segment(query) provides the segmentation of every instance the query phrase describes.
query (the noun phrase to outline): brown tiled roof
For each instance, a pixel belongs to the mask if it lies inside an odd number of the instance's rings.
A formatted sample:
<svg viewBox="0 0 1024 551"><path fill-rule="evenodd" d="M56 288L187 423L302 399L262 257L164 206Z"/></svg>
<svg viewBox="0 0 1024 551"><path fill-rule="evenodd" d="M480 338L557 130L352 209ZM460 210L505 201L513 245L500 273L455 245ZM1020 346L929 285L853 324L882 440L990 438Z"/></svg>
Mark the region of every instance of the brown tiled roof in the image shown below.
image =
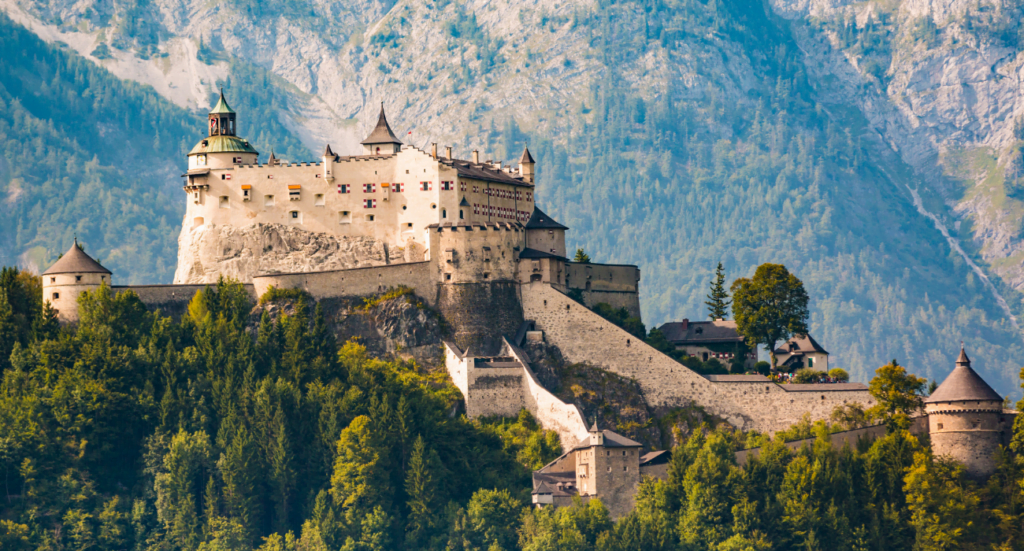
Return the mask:
<svg viewBox="0 0 1024 551"><path fill-rule="evenodd" d="M533 188L534 186L525 181L520 177L514 176L503 170L497 169L485 164L475 164L469 161L454 159L445 159L443 158L438 160L443 164L455 168L460 178L466 178L505 184L516 186Z"/></svg>
<svg viewBox="0 0 1024 551"><path fill-rule="evenodd" d="M763 375L757 374L726 374L724 375L708 375L704 376L710 381L715 382L771 382L768 378Z"/></svg>
<svg viewBox="0 0 1024 551"><path fill-rule="evenodd" d="M391 129L386 119L383 102L382 101L378 121L375 127L367 137L361 144L365 145L385 143L403 144L395 135Z"/></svg>
<svg viewBox="0 0 1024 551"><path fill-rule="evenodd" d="M555 229L568 230L569 228L559 223L535 206L532 214L526 225L526 229Z"/></svg>
<svg viewBox="0 0 1024 551"><path fill-rule="evenodd" d="M741 342L744 338L737 332L736 322L731 320L713 321L693 321L685 320L681 322L671 322L664 324L659 328L669 342L677 345L681 344L723 342Z"/></svg>
<svg viewBox="0 0 1024 551"><path fill-rule="evenodd" d="M663 464L667 463L671 458L671 451L667 450L661 450L659 451L655 451L642 455L640 459L640 467Z"/></svg>
<svg viewBox="0 0 1024 551"><path fill-rule="evenodd" d="M808 334L804 336L795 336L778 348L775 352L776 355L785 354L792 354L796 352L809 353L818 353L829 354L821 345Z"/></svg>
<svg viewBox="0 0 1024 551"><path fill-rule="evenodd" d="M934 403L968 401L1003 401L1002 397L989 386L971 367L970 360L962 348L955 368L929 397L925 399L925 403Z"/></svg>
<svg viewBox="0 0 1024 551"><path fill-rule="evenodd" d="M105 268L79 248L76 239L70 249L48 269L42 275L48 275L70 273L96 273L111 274L111 272Z"/></svg>

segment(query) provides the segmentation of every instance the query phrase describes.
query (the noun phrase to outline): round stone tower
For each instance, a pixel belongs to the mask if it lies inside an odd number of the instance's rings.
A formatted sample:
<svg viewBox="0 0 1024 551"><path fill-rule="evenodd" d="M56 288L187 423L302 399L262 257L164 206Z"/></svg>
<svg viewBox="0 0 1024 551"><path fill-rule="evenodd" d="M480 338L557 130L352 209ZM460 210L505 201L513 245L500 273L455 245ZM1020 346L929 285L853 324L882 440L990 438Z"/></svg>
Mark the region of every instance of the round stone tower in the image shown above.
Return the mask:
<svg viewBox="0 0 1024 551"><path fill-rule="evenodd" d="M1003 399L971 367L970 361L962 347L954 370L925 402L925 410L928 416L929 430L933 451L936 456L948 456L963 464L968 474L976 479L990 476L995 470L995 455L1007 429L1003 415Z"/></svg>
<svg viewBox="0 0 1024 551"><path fill-rule="evenodd" d="M70 249L42 275L43 291L43 300L50 303L57 312L58 319L62 324L78 322L78 311L77 298L83 291L96 289L104 284L111 285L111 272L105 268L83 251L78 244L76 238Z"/></svg>

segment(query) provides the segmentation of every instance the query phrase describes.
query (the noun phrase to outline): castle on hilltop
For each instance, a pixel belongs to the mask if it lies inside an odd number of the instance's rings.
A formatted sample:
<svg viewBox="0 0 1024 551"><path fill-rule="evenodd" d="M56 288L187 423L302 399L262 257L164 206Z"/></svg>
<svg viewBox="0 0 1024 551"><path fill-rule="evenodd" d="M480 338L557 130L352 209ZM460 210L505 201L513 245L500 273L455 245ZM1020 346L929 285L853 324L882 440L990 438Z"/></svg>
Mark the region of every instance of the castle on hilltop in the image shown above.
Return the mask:
<svg viewBox="0 0 1024 551"><path fill-rule="evenodd" d="M667 457L664 453L641 455L638 443L585 424L580 409L559 399L538 381L525 348L531 343L552 348L568 363L584 363L635 381L650 408L698 407L742 430L770 433L789 427L808 414L814 420L827 418L837 406L875 404L865 384L777 384L761 375L700 375L590 310L596 303L606 303L640 317L638 266L568 261L564 226L536 207L538 163L525 147L516 167L481 159L475 150L470 160L455 159L451 147L423 151L403 144L391 129L383 108L359 155L340 156L327 145L319 162L284 162L273 154L261 165L258 151L237 133L237 117L222 94L208 117L208 134L190 150L183 188L187 198L173 285L116 286L113 275L76 244L43 274L43 298L57 310L61 323L78 321L77 298L82 292L110 285L114 291L130 289L149 307L180 313L198 291L224 277L238 278L255 300L271 289L301 289L317 300L363 297L403 286L441 315L448 334L442 345L445 367L464 398L467 416L513 416L527 408L545 428L558 432L567 454L535 476L535 502L556 505L574 495L606 498L615 517L632 507L633 492L640 475L664 473ZM1007 433L1001 398L972 371L963 351L957 369L928 401L927 413L934 446L966 462L977 475L992 471L991 455ZM709 354L745 355L737 343L708 335L690 338L677 330L676 347L695 346ZM827 352L792 344L787 353L827 365ZM693 325L726 331L727 322Z"/></svg>

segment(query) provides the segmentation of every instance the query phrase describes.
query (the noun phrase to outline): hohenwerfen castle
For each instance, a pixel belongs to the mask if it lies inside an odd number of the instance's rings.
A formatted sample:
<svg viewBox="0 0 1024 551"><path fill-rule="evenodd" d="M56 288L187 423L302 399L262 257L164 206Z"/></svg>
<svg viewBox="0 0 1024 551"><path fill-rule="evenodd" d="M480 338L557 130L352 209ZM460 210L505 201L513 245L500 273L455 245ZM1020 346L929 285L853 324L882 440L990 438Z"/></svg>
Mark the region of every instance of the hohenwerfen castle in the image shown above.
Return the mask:
<svg viewBox="0 0 1024 551"><path fill-rule="evenodd" d="M601 497L616 517L629 510L640 474L664 476L668 452L641 455L639 444L607 430L587 426L578 407L562 401L538 383L523 347L531 340L555 347L567 362L584 362L637 381L651 408L698 406L740 429L773 432L788 427L806 415L825 420L837 406L848 404L874 405L865 384L776 384L761 375L699 375L588 309L603 301L639 317L639 270L636 266L570 262L566 257L565 228L535 206L537 162L525 148L516 167L481 159L475 150L468 161L455 158L450 147L425 151L404 145L393 132L382 110L359 155L339 156L327 145L319 162L283 162L272 154L261 164L259 151L237 133L236 114L222 95L208 118L208 133L189 153L184 188L187 198L174 285L116 286L112 274L75 245L43 274L44 296L65 323L77 322L77 295L103 285L132 290L150 307L179 311L200 289L224 276L240 279L255 299L271 288L304 290L316 299L366 296L404 285L441 313L451 330L444 344L446 368L464 397L468 416L515 415L525 407L547 428L560 434L566 454L534 475L534 501L539 505L569 503L573 497ZM992 452L1010 433L1000 397L977 376L962 352L956 368L916 424L918 432L930 432L935 449L966 462L971 472L982 477L993 469Z"/></svg>

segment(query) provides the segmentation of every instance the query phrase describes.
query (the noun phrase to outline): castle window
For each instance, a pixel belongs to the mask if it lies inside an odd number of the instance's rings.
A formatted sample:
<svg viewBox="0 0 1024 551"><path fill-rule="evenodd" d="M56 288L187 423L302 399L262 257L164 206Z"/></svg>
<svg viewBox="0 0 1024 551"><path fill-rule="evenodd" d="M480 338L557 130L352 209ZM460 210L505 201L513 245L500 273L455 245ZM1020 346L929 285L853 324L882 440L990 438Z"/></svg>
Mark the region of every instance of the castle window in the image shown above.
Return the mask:
<svg viewBox="0 0 1024 551"><path fill-rule="evenodd" d="M408 173L409 175L410 171L408 169L405 171L407 175Z"/></svg>
<svg viewBox="0 0 1024 551"><path fill-rule="evenodd" d="M624 466L623 469L623 471L628 471L629 469L629 467L628 466Z"/></svg>
<svg viewBox="0 0 1024 551"><path fill-rule="evenodd" d="M55 277L51 277L50 280L51 283L55 283L55 279L56 279Z"/></svg>
<svg viewBox="0 0 1024 551"><path fill-rule="evenodd" d="M424 191L430 191L432 188L432 184L429 182L421 182L421 190Z"/></svg>
<svg viewBox="0 0 1024 551"><path fill-rule="evenodd" d="M82 276L75 276L76 280L76 282L81 282L82 278Z"/></svg>
<svg viewBox="0 0 1024 551"><path fill-rule="evenodd" d="M814 359L809 357L807 360L807 366L808 368L812 368L814 365L813 360Z"/></svg>
<svg viewBox="0 0 1024 551"><path fill-rule="evenodd" d="M441 185L441 189L445 191L450 191L455 189L454 187L454 183L450 181L442 181Z"/></svg>
<svg viewBox="0 0 1024 551"><path fill-rule="evenodd" d="M197 155L196 158L196 165L200 167L206 166L207 162L207 158L206 155Z"/></svg>
<svg viewBox="0 0 1024 551"><path fill-rule="evenodd" d="M338 184L338 193L341 194L346 194L351 192L351 186L347 184Z"/></svg>
<svg viewBox="0 0 1024 551"><path fill-rule="evenodd" d="M461 208L459 211L459 220L464 219L464 212Z"/></svg>
<svg viewBox="0 0 1024 551"><path fill-rule="evenodd" d="M435 210L436 210L437 206L436 204L431 204L431 208Z"/></svg>
<svg viewBox="0 0 1024 551"><path fill-rule="evenodd" d="M227 196L220 196L219 199L219 208L224 209L229 208L229 201Z"/></svg>
<svg viewBox="0 0 1024 551"><path fill-rule="evenodd" d="M274 196L272 195L265 195L264 198L264 203L266 207L273 207L275 203L274 200Z"/></svg>
<svg viewBox="0 0 1024 551"><path fill-rule="evenodd" d="M404 184L402 183L394 183L392 187L393 191L398 193L403 192L404 192Z"/></svg>
<svg viewBox="0 0 1024 551"><path fill-rule="evenodd" d="M52 299L56 300L59 299L59 295L60 296L58 292L54 292L52 295Z"/></svg>
<svg viewBox="0 0 1024 551"><path fill-rule="evenodd" d="M612 467L608 466L610 467L607 467L607 472L612 472Z"/></svg>
<svg viewBox="0 0 1024 551"><path fill-rule="evenodd" d="M325 201L324 196L323 194L316 194L315 197L314 205L317 206L323 206L325 205Z"/></svg>
<svg viewBox="0 0 1024 551"><path fill-rule="evenodd" d="M269 179L273 179L273 175L272 174L268 174L267 178Z"/></svg>
<svg viewBox="0 0 1024 551"><path fill-rule="evenodd" d="M372 183L368 183L363 185L364 191L364 193L374 193L376 189L376 184Z"/></svg>
<svg viewBox="0 0 1024 551"><path fill-rule="evenodd" d="M242 186L243 200L244 201L249 201L251 198L251 186Z"/></svg>
<svg viewBox="0 0 1024 551"><path fill-rule="evenodd" d="M351 215L350 211L341 211L339 214L339 224L351 224Z"/></svg>
<svg viewBox="0 0 1024 551"><path fill-rule="evenodd" d="M942 423L938 423L937 425L937 429L940 430L942 430L944 428Z"/></svg>
<svg viewBox="0 0 1024 551"><path fill-rule="evenodd" d="M233 157L232 160L233 164L241 164L242 162L242 157Z"/></svg>
<svg viewBox="0 0 1024 551"><path fill-rule="evenodd" d="M447 214L446 209L442 209L442 218L445 219L447 218Z"/></svg>
<svg viewBox="0 0 1024 551"><path fill-rule="evenodd" d="M296 211L292 210L294 211L289 211L289 218L292 223L301 223L301 219L299 211Z"/></svg>
<svg viewBox="0 0 1024 551"><path fill-rule="evenodd" d="M489 273L484 273L483 275L483 279L489 279Z"/></svg>
<svg viewBox="0 0 1024 551"><path fill-rule="evenodd" d="M373 222L375 219L375 215L369 214L371 215L366 215L366 221L371 222Z"/></svg>
<svg viewBox="0 0 1024 551"><path fill-rule="evenodd" d="M447 280L451 280L451 275L450 273L446 273L445 275L445 279Z"/></svg>
<svg viewBox="0 0 1024 551"><path fill-rule="evenodd" d="M289 200L294 201L301 199L301 185L288 185L289 195Z"/></svg>
<svg viewBox="0 0 1024 551"><path fill-rule="evenodd" d="M363 201L364 205L364 208L376 208L377 204L377 203L376 199L367 199Z"/></svg>

